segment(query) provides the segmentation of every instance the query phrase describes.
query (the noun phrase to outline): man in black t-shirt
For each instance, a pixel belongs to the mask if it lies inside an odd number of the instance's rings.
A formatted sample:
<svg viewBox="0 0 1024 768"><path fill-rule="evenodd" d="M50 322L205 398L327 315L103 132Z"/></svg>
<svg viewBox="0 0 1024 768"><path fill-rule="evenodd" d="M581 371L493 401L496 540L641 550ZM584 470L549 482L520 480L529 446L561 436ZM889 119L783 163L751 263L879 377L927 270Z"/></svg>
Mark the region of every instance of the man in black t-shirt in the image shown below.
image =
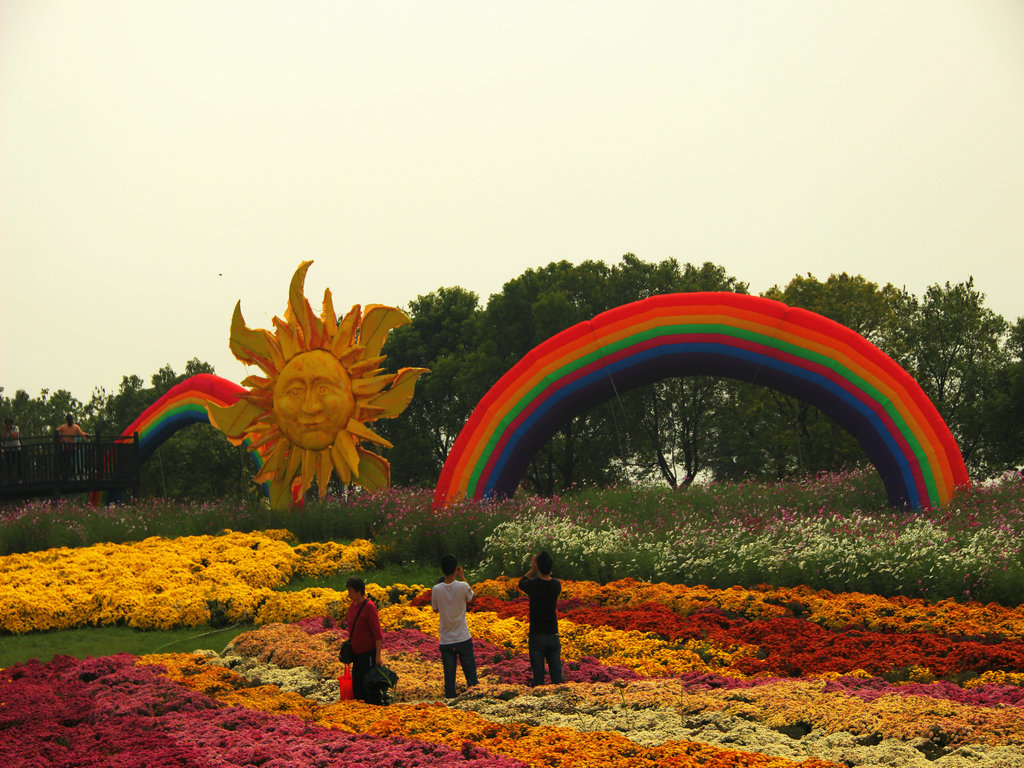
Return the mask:
<svg viewBox="0 0 1024 768"><path fill-rule="evenodd" d="M553 561L550 554L545 551L531 557L531 568L518 584L518 588L529 596L529 658L533 676L532 685L544 685L546 661L549 670L552 684L562 683L561 650L556 611L557 601L561 588L559 580L551 576Z"/></svg>

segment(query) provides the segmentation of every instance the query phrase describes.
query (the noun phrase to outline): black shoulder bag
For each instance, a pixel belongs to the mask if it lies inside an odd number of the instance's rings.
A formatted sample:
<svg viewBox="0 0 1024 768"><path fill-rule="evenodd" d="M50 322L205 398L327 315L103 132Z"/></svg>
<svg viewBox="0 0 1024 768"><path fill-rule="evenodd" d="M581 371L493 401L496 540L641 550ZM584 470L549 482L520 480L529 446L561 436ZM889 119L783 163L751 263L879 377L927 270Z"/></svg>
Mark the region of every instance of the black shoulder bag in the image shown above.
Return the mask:
<svg viewBox="0 0 1024 768"><path fill-rule="evenodd" d="M342 644L339 651L339 660L344 664L352 664L354 661L354 652L353 652L350 639L346 639ZM363 602L359 607L351 625L348 629L350 638L366 601L365 598Z"/></svg>

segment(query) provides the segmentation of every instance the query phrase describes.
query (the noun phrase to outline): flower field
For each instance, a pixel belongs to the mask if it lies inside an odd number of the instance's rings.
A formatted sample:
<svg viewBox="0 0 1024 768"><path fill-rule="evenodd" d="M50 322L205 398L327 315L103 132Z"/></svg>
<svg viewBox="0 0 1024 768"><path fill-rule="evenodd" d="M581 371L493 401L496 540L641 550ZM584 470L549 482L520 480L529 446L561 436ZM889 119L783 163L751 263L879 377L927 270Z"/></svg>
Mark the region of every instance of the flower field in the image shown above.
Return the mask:
<svg viewBox="0 0 1024 768"><path fill-rule="evenodd" d="M612 581L564 580L559 612L566 680L561 686L528 687L527 603L511 577L492 578L473 584L478 596L468 617L482 684L444 703L435 614L423 585L368 585L385 627L385 662L400 675L396 704L381 708L338 700L338 646L346 634L335 621L347 608L347 594L329 588L282 591L290 579L371 568L375 547L366 541L297 544L287 531L270 530L43 550L0 557L0 633L124 623L142 629L243 621L253 626L222 649L194 653L30 661L0 670L0 758L9 766L343 766L716 766L806 766L986 766L1024 766L1024 607L950 599L934 600L792 586L706 587L622 579Z"/></svg>

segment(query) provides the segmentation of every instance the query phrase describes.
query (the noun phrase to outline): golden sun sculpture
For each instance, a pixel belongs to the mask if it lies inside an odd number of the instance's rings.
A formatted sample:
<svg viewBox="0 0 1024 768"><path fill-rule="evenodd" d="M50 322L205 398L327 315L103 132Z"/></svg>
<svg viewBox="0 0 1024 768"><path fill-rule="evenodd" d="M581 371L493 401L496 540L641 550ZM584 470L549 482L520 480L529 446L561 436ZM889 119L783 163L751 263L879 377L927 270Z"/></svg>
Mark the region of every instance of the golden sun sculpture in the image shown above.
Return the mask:
<svg viewBox="0 0 1024 768"><path fill-rule="evenodd" d="M363 314L357 304L339 321L335 313L329 289L325 291L322 312L317 318L303 293L304 279L311 261L302 262L292 278L285 318L273 317L274 332L246 327L238 302L231 321L230 350L243 363L257 365L266 376L250 376L241 383L250 390L229 408L208 404L209 420L237 446L249 439L249 451L258 451L264 464L253 480L258 483L269 482L270 504L279 509L302 497L315 477L322 498L333 470L344 484L354 482L372 492L390 485L390 466L386 459L360 446L364 440L389 448L393 445L366 426L366 422L399 415L411 401L417 379L427 368L404 368L393 374L383 372L381 349L390 330L410 321L399 309L369 304Z"/></svg>

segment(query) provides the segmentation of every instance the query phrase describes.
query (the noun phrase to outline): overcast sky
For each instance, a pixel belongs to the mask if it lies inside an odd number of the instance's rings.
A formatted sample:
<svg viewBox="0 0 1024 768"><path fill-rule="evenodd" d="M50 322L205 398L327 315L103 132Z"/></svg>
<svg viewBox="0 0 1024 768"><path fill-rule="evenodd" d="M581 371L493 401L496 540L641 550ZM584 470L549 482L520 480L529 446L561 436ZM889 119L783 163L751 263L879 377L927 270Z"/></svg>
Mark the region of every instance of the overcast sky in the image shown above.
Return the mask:
<svg viewBox="0 0 1024 768"><path fill-rule="evenodd" d="M97 386L113 393L126 373L148 378L166 363L180 373L193 356L213 364L219 374L238 382L249 373L227 350L230 315L238 299L250 327L265 327L285 309L289 279L301 260L313 259L305 287L315 308L329 286L340 312L356 303L406 304L417 296L457 284L486 298L524 271L559 259L616 262L628 251L646 261L715 262L759 292L799 274L848 272L922 293L928 285L974 277L990 308L1012 321L1024 314L1024 8L1022 0L938 0L529 2L313 2L306 0L5 0L0 6L0 383L7 394L65 388L84 401Z"/></svg>

